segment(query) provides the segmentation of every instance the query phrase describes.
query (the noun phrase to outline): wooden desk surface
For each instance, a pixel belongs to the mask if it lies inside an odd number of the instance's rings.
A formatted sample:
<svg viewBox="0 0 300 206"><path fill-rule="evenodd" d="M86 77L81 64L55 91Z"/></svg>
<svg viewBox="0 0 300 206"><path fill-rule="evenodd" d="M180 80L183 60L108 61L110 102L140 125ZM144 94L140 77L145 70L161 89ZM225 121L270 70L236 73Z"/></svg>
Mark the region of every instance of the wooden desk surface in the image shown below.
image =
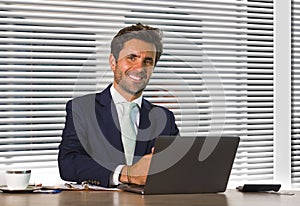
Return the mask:
<svg viewBox="0 0 300 206"><path fill-rule="evenodd" d="M243 193L233 190L228 190L224 193L218 194L190 194L186 195L182 194L178 195L146 195L144 196L136 194L116 191L66 191L56 194L22 194L0 193L0 206L66 206L70 205L75 206L82 206L101 205L110 206L126 205L151 206L153 205L158 206L162 205L166 206L171 205L175 205L224 206L263 206L267 205L274 206L298 206L300 202L300 191L293 191L294 195L284 195L260 193Z"/></svg>

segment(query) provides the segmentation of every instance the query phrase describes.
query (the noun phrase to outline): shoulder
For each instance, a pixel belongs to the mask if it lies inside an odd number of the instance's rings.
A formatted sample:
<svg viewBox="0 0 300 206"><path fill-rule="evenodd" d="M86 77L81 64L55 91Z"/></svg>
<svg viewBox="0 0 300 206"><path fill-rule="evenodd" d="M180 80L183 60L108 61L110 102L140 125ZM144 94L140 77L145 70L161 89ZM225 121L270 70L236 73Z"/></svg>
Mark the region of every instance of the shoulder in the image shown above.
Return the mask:
<svg viewBox="0 0 300 206"><path fill-rule="evenodd" d="M68 100L67 105L68 105L80 104L78 105L83 104L91 103L95 101L95 96L96 98L97 93L89 93L91 94L87 94L82 96L76 97L72 99Z"/></svg>
<svg viewBox="0 0 300 206"><path fill-rule="evenodd" d="M143 98L143 104L146 108L150 110L155 109L160 110L158 111L163 111L168 114L172 114L173 116L173 112L171 111L167 108L163 106L149 102L149 101Z"/></svg>
<svg viewBox="0 0 300 206"><path fill-rule="evenodd" d="M67 102L67 105L69 105L73 104L86 106L87 105L94 105L96 101L102 104L110 103L109 102L109 101L111 98L110 90L109 89L111 85L110 85L102 91L98 93L91 93L81 96L76 97L72 99Z"/></svg>

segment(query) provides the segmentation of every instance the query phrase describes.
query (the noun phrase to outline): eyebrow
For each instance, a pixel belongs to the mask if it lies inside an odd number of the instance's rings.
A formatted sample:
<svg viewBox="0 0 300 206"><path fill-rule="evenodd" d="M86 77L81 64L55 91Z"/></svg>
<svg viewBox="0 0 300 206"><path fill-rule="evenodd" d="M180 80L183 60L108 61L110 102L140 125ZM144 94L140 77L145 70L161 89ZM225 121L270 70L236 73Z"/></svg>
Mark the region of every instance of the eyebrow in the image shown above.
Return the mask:
<svg viewBox="0 0 300 206"><path fill-rule="evenodd" d="M132 54L128 54L127 56L130 57L139 57L141 56L134 53L130 53ZM152 57L145 57L145 60L154 60L154 58Z"/></svg>
<svg viewBox="0 0 300 206"><path fill-rule="evenodd" d="M134 53L131 53L126 56L131 57L139 57L141 56Z"/></svg>

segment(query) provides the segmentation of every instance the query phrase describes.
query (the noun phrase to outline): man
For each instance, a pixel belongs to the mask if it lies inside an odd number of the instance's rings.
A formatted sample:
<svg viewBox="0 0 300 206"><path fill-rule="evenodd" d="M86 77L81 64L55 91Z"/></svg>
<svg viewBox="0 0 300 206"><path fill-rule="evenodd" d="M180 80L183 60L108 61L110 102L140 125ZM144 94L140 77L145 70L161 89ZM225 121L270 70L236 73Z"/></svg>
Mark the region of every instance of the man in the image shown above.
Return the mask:
<svg viewBox="0 0 300 206"><path fill-rule="evenodd" d="M121 29L111 42L111 53L109 59L110 67L114 74L114 81L106 89L99 93L76 98L68 102L66 106L67 113L65 127L63 131L61 143L59 147L59 154L58 159L61 178L68 181L80 182L85 181L106 187L111 187L123 183L145 184L152 155L155 138L161 135L176 135L179 133L173 113L166 108L152 104L143 98L143 92L148 83L157 62L160 58L162 51L161 33L159 29L153 28L139 23L122 29ZM134 126L137 134L130 137L131 143L124 143L128 140L124 136L127 128L123 126L124 107L122 107L129 102L134 102L139 107L134 107L135 113Z"/></svg>

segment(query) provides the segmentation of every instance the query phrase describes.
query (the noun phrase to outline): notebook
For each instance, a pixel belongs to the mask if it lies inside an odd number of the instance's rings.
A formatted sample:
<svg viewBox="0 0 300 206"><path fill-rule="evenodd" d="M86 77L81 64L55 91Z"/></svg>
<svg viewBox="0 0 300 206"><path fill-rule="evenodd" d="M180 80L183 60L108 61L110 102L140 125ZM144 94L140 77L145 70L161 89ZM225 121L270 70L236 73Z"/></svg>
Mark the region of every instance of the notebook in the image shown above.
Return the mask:
<svg viewBox="0 0 300 206"><path fill-rule="evenodd" d="M225 192L239 143L240 139L238 136L205 137L161 136L156 139L154 154L152 158L146 183L144 186L124 184L119 185L118 188L124 191L133 192L146 195L147 194L176 194L213 193Z"/></svg>

